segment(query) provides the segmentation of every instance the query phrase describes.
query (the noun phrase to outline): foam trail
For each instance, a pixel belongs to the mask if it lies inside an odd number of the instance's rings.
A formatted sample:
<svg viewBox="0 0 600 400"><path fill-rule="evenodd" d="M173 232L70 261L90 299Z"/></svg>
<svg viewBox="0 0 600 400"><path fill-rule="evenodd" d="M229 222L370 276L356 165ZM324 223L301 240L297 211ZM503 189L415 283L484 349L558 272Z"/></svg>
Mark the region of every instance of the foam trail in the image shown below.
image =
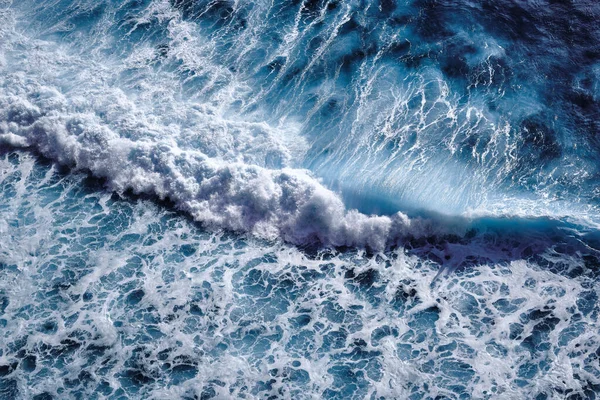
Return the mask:
<svg viewBox="0 0 600 400"><path fill-rule="evenodd" d="M394 217L369 217L354 211L347 212L339 196L324 187L306 171L290 169L270 170L261 167L212 159L200 152L182 150L176 144L156 143L138 143L118 136L89 115L63 115L50 117L37 115L37 107L28 104L21 108L8 98L0 102L5 119L12 113L27 114L36 120L25 128L15 129L9 126L0 138L6 144L31 147L62 164L89 170L96 176L107 178L110 189L121 193L129 189L136 193L148 193L173 200L179 209L188 213L201 222L234 231L252 232L260 237L272 239L279 237L294 243L304 243L317 240L325 244L337 246L370 246L377 249L384 248L389 238L404 233L411 223L401 213Z"/></svg>
<svg viewBox="0 0 600 400"><path fill-rule="evenodd" d="M265 28L258 18L277 11L262 3L250 11L243 8L224 8L232 24L205 24L215 18L216 6L157 0L135 5L104 2L100 7L82 0L47 19L48 4L10 3L2 15L2 70L5 77L1 97L0 140L7 145L32 148L56 161L107 179L110 189L120 192L148 193L173 200L178 208L205 224L270 239L280 238L298 244L317 242L335 246L355 246L382 249L408 237L432 235L431 224L409 219L397 212L400 208L442 210L454 214L564 217L594 222L596 205L586 195L551 198L547 191L556 185L553 175L541 176L547 183L522 194L501 182L522 169L522 156L509 157L524 139L479 106L475 95L464 106L447 78L432 66L408 75L389 64L383 49L371 59L361 52L360 69L338 70L340 81L314 80L316 72L328 68L325 59L350 61L342 51L343 43L355 45L352 33L346 38L348 24L363 24L351 8L336 10L329 21L321 8L316 19L302 14L310 11L303 5L294 19L295 27L272 55L282 52L289 55L275 76L263 77L263 67L249 61L250 54L272 48L257 40ZM483 164L460 161L443 146L433 148L437 136L426 137L449 118L453 132L438 131L450 139L449 147L457 146L457 134L480 135L478 141L487 144L473 153ZM328 104L335 110L344 103L336 133L320 109ZM307 58L302 58L299 49L313 35L324 39ZM348 73L358 74L345 101L336 97ZM503 56L499 44L478 55L473 61ZM368 216L387 200L392 216ZM380 81L399 82L389 91L378 90ZM319 176L330 186L336 182L344 198L324 185ZM21 15L31 9L31 23L26 26ZM291 64L298 63L288 82L284 79ZM306 109L307 101L317 93L318 102ZM542 128L533 121L527 126L538 134ZM243 21L252 28L245 30L231 25ZM329 149L326 158L314 152ZM321 32L317 21L328 21ZM350 209L347 205L368 211L363 213ZM365 191L373 190L374 197L365 197ZM269 97L281 99L275 106Z"/></svg>
<svg viewBox="0 0 600 400"><path fill-rule="evenodd" d="M250 232L262 238L282 238L293 243L319 242L327 245L368 247L381 249L407 232L411 223L402 213L392 217L366 215L346 209L339 196L326 188L306 170L286 168L293 145L284 146L267 124L226 119L219 109L204 103L178 100L176 93L164 93L163 87L173 84L166 73L157 73L158 84L137 94L125 93L123 89L110 83L102 84L113 77L112 66L82 60L54 43L31 40L5 28L9 46L18 41L27 51L6 51L14 58L20 57L25 70L7 71L3 94L0 99L0 140L6 145L30 147L61 164L91 171L95 176L106 178L110 190L152 194L173 200L178 208L204 224L239 232ZM170 24L173 43L188 25L176 18ZM172 103L145 105L148 96L167 95ZM62 76L65 63L70 66L67 80ZM126 61L122 73L134 74ZM268 169L269 162L274 162L282 168Z"/></svg>

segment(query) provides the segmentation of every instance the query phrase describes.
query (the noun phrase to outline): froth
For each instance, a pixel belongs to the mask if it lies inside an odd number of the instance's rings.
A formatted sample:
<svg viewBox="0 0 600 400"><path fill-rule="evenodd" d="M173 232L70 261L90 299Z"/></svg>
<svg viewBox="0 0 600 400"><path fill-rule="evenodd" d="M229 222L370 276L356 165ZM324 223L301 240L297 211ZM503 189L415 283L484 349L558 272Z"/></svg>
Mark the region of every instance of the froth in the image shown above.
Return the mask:
<svg viewBox="0 0 600 400"><path fill-rule="evenodd" d="M141 72L124 65L96 64L68 54L55 44L22 38L26 53L12 49L6 54L25 63L20 70L5 69L4 93L0 98L0 141L5 145L31 148L61 164L90 172L95 176L105 178L110 189L119 192L147 193L172 200L178 208L206 225L238 232L249 232L261 238L273 239L280 238L296 244L319 243L326 245L368 247L380 250L407 233L418 234L418 229L402 213L392 216L369 216L346 208L338 194L326 188L307 170L289 167L299 139L289 139L285 146L278 137L289 138L295 135L283 134L263 122L251 122L228 119L219 108L207 103L177 100L177 94L168 88L174 81L168 80L167 74L153 73L151 66ZM115 75L109 68L121 68L122 74L147 74L146 87L122 88L109 82ZM228 89L215 91L215 100L232 91ZM65 63L72 63L69 77L63 76ZM168 103L156 102L157 95L168 97Z"/></svg>

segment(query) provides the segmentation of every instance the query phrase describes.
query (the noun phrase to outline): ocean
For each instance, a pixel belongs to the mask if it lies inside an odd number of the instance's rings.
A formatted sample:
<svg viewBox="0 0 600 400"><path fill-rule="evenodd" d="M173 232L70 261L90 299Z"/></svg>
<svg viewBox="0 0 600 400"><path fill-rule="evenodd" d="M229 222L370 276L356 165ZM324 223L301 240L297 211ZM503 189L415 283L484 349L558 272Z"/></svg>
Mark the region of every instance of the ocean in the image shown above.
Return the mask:
<svg viewBox="0 0 600 400"><path fill-rule="evenodd" d="M600 396L600 321L600 3L590 0L291 0L0 0L0 399L594 399Z"/></svg>

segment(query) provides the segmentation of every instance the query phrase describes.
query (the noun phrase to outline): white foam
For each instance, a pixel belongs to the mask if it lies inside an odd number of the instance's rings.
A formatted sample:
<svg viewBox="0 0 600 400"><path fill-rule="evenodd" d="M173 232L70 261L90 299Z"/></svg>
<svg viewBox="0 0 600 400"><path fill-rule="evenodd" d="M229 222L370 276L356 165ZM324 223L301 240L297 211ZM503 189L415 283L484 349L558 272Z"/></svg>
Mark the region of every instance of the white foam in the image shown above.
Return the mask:
<svg viewBox="0 0 600 400"><path fill-rule="evenodd" d="M106 178L110 190L152 194L170 199L182 210L206 225L251 234L268 239L280 238L297 244L317 241L326 245L368 247L380 250L406 236L419 236L431 233L431 223L409 219L401 213L391 216L371 216L347 208L336 191L329 190L313 173L298 167L308 162L305 153L310 146L300 132L306 128L291 117L274 120L252 98L254 94L244 76L217 63L215 43L201 36L193 23L184 20L168 1L156 0L133 18L131 29L122 40L135 36L137 27L159 22L165 31L165 47L145 38L127 47L114 38L112 21L96 24L90 45L76 32L64 34L58 24L40 33L18 24L10 10L2 14L0 72L4 78L0 95L0 144L33 149L61 164L90 171L94 176ZM456 206L476 197L476 204L486 203L471 213L478 216L499 213L526 215L555 215L565 210L567 202L558 204L560 210L551 210L535 200L516 202L509 195L489 204L490 193L476 190L481 181L466 176L469 166L451 161L439 163L406 156L397 152L378 169L380 157L356 145L374 139L353 131L356 138L339 145L338 152L354 147L343 157L354 157L352 168L344 168L344 160L338 172L343 187L363 192L372 184L376 194L392 201L408 192L418 205L441 211L456 212ZM396 72L374 71L361 97L353 129L370 123L371 117L393 104L389 122L385 117L383 134L391 134L394 115L408 112L408 100L429 90L440 96L432 104L441 104L446 111L439 118L453 118L456 101L438 72L432 71L433 80L407 84L404 95L385 93L373 103L371 96L375 79L397 79ZM422 124L432 110L421 112ZM368 158L369 169L362 164L361 157ZM428 149L424 147L411 150L421 154ZM237 110L255 108L240 116ZM115 10L107 10L106 17L111 19ZM486 117L478 114L475 126ZM316 170L326 176L326 172L317 165ZM347 140L342 134L335 142Z"/></svg>
<svg viewBox="0 0 600 400"><path fill-rule="evenodd" d="M5 76L0 102L0 143L17 147L30 147L61 164L90 171L94 176L106 178L110 190L152 194L175 201L176 206L204 224L269 239L282 238L293 243L320 242L327 245L369 247L381 250L392 240L414 228L404 215L387 216L368 216L346 208L338 195L324 187L308 170L287 167L294 164L293 156L302 153L302 139L285 129L297 127L293 124L273 128L263 121L251 122L228 118L222 108L238 99L243 88L228 71L203 63L201 52L206 50L186 27L187 23L173 19L169 25L172 35L173 57L181 60L187 69L207 71L214 92L201 100L179 99L180 82L147 65L154 52L143 45L122 63L112 59L97 61L90 54L74 55L68 46L27 38L4 28L4 35L10 39L4 43L5 56L12 61L1 71ZM119 73L139 75L133 87L119 77ZM221 88L213 87L221 80Z"/></svg>
<svg viewBox="0 0 600 400"><path fill-rule="evenodd" d="M585 382L598 383L596 362L589 362L597 349L597 306L581 302L584 294L596 292L594 276L563 274L569 271L588 268L582 258L548 251L535 261L518 260L508 263L478 263L441 280L434 280L439 266L399 250L368 257L363 251L327 252L312 258L293 246L204 232L180 216L146 201L113 201L110 194L85 188L83 174L61 175L26 152L0 157L0 185L4 194L0 199L0 264L0 294L9 299L3 318L0 365L11 365L17 358L12 342L23 337L25 354L38 356L35 372L18 369L8 378L18 380L21 398L30 398L44 391L68 397L64 382L74 382L78 389L90 394L105 379L113 390L124 389L129 396L156 398L198 395L211 384L219 397L243 395L252 399L266 393L296 398L322 397L326 389L335 389L335 367L346 366L355 374L361 373L367 395L407 398L416 390L424 396L453 395L458 391L476 398L533 398L539 393L572 390L583 394ZM179 358L198 369L182 383L171 383L169 374ZM122 378L131 368L154 379L133 393ZM293 382L288 375L295 361L309 376L310 382ZM274 378L273 389L247 395L258 382ZM519 369L529 364L536 365L535 379L523 380ZM343 332L343 338L336 348L326 346L327 335ZM141 289L144 294L137 304L129 304L128 295ZM537 336L546 348L533 351L528 347ZM61 350L69 339L79 341L81 348ZM76 380L83 369L93 375L91 381ZM310 320L300 328L292 321L302 315ZM371 283L357 277L370 272L375 277ZM41 329L46 322L56 322L54 331ZM376 332L387 328L390 333L376 340ZM356 375L349 375L343 384L351 385ZM191 312L191 304L203 312L200 316ZM554 326L545 336L543 323ZM428 309L433 319L420 319ZM150 340L148 330L161 333ZM456 377L462 371L472 375L467 378ZM513 335L513 325L523 330ZM464 389L451 387L461 381ZM194 250L184 255L183 246Z"/></svg>

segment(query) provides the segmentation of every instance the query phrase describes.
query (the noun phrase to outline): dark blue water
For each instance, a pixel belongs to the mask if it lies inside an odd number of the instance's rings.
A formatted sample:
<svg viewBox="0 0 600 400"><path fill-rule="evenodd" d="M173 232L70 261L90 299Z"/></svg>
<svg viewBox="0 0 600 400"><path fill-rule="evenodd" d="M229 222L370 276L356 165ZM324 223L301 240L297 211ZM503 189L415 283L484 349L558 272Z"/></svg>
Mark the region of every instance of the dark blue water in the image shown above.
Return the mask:
<svg viewBox="0 0 600 400"><path fill-rule="evenodd" d="M600 387L598 306L600 75L600 6L591 1L356 1L254 2L159 0L111 1L72 0L0 2L0 399L111 398L409 398L413 399L522 398L594 398Z"/></svg>

